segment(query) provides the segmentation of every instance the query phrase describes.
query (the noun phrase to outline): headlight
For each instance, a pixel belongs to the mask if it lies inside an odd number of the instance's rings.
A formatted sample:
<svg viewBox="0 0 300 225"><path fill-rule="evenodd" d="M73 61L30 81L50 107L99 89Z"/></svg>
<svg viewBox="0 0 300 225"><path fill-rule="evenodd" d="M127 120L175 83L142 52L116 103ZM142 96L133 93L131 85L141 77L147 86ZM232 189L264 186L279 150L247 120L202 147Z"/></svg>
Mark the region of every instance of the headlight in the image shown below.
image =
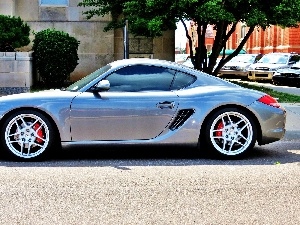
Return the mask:
<svg viewBox="0 0 300 225"><path fill-rule="evenodd" d="M273 75L275 76L279 76L280 74L280 72L276 71L275 72Z"/></svg>
<svg viewBox="0 0 300 225"><path fill-rule="evenodd" d="M274 72L280 68L269 68L269 71Z"/></svg>
<svg viewBox="0 0 300 225"><path fill-rule="evenodd" d="M236 70L243 71L245 70L245 67L241 66L236 66Z"/></svg>
<svg viewBox="0 0 300 225"><path fill-rule="evenodd" d="M250 66L249 65L245 65L243 66L237 66L237 70L239 70L245 72L249 70L250 70Z"/></svg>

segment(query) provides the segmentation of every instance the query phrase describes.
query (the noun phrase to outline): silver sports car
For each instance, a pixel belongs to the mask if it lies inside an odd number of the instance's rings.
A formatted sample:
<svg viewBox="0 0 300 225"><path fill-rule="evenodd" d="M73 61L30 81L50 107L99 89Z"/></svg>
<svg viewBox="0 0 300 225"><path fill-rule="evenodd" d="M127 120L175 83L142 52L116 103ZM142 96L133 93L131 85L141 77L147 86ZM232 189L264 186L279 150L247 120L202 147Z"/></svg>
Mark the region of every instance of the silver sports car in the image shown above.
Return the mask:
<svg viewBox="0 0 300 225"><path fill-rule="evenodd" d="M33 93L25 93L0 97L1 149L3 154L24 161L45 159L50 154L64 146L79 145L114 145L118 144L145 145L188 145L216 156L231 159L243 157L251 150L256 142L260 145L267 144L281 139L285 131L285 111L274 98L264 93L247 89L176 63L151 59L127 59L113 62L101 68L65 89L59 90L50 90Z"/></svg>

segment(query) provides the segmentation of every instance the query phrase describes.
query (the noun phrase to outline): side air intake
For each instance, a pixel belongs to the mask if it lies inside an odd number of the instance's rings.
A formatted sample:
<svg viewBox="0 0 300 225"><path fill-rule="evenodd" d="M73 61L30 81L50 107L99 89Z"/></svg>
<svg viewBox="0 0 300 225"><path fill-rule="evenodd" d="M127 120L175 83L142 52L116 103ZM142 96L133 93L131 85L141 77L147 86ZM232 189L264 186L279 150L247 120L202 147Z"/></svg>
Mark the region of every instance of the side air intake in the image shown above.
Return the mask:
<svg viewBox="0 0 300 225"><path fill-rule="evenodd" d="M169 128L171 129L169 130L173 130L172 131L177 129L184 124L185 121L192 115L193 115L194 111L193 109L184 109L179 111L176 117L172 123Z"/></svg>

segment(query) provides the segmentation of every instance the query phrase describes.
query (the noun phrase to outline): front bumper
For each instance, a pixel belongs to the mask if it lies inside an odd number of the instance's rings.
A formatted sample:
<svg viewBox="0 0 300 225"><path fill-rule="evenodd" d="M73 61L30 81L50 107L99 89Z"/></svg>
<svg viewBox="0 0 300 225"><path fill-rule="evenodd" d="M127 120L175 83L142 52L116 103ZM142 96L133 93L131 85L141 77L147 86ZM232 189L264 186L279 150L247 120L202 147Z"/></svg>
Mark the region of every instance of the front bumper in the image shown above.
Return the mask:
<svg viewBox="0 0 300 225"><path fill-rule="evenodd" d="M300 86L300 77L295 77L279 76L273 76L273 78L272 79L274 84L294 86Z"/></svg>
<svg viewBox="0 0 300 225"><path fill-rule="evenodd" d="M221 77L224 76L229 75L233 75L243 77L247 77L248 75L248 71L244 71L232 70L221 70L218 75Z"/></svg>
<svg viewBox="0 0 300 225"><path fill-rule="evenodd" d="M251 70L253 71L248 71L248 79L251 80L255 81L258 80L267 80L271 81L274 73L276 72L274 71L267 71Z"/></svg>

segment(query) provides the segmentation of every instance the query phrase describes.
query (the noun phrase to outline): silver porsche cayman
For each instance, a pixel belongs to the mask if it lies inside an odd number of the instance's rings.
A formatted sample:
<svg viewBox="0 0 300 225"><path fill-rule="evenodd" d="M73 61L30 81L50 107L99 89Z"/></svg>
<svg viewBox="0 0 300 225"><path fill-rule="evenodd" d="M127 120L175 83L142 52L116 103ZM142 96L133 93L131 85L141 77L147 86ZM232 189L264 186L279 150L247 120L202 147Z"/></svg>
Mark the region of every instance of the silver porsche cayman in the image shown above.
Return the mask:
<svg viewBox="0 0 300 225"><path fill-rule="evenodd" d="M99 69L68 87L61 90L50 90L32 93L26 93L4 96L0 98L1 147L2 153L16 160L28 161L49 158L50 154L64 146L81 145L162 145L188 145L217 157L231 159L243 157L250 151L256 143L260 145L267 144L281 139L285 131L285 111L274 98L264 93L243 88L223 80L173 62L151 59L127 59L113 62Z"/></svg>

